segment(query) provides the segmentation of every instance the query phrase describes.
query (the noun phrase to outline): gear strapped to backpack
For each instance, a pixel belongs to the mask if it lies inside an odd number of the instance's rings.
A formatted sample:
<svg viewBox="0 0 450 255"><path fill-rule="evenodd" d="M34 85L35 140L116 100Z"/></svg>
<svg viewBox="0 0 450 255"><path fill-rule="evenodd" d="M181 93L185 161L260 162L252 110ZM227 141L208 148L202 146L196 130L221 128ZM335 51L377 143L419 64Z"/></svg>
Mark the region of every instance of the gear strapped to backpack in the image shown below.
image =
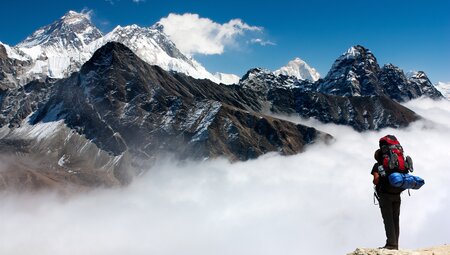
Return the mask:
<svg viewBox="0 0 450 255"><path fill-rule="evenodd" d="M391 185L394 187L406 189L418 189L425 184L423 179L419 177L408 174L408 172L413 172L413 165L411 157L407 156L405 158L403 149L396 137L392 135L387 135L379 139L379 144L382 155L382 169L385 171Z"/></svg>

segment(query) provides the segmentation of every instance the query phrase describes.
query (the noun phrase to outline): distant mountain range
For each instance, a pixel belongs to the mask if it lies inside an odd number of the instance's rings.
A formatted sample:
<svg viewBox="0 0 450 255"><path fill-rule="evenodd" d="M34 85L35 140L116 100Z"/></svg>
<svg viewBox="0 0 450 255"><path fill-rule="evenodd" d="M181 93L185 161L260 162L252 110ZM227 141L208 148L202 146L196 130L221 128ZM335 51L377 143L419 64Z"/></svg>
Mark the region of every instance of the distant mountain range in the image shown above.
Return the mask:
<svg viewBox="0 0 450 255"><path fill-rule="evenodd" d="M39 79L54 78L58 79L67 77L72 73L79 70L82 64L86 62L98 48L111 41L119 42L125 45L146 62L153 65L157 65L167 71L180 72L193 77L201 79L205 78L217 83L232 84L239 82L239 77L232 74L217 73L211 74L199 63L192 58L185 55L181 52L163 31L164 27L159 23L147 28L143 28L136 25L131 25L123 27L118 26L106 35L102 34L99 29L94 26L87 14L70 11L60 19L39 29L20 43L13 47L0 42L0 51L3 52L4 58L8 58L8 66L15 70L3 68L0 77L0 88L11 87L25 84L33 80ZM317 80L320 75L301 60L297 59L275 72L292 75L300 79L306 79Z"/></svg>
<svg viewBox="0 0 450 255"><path fill-rule="evenodd" d="M233 160L248 160L272 151L287 155L302 152L309 144L332 141L332 136L314 128L271 117L272 113L318 119L325 123L347 125L359 131L404 127L422 117L398 103L421 97L444 98L422 71L405 75L402 70L391 64L380 67L374 55L362 46L353 46L336 60L328 74L321 80L317 72L300 59L295 59L277 71L255 68L250 70L235 84L227 85L214 82L217 78L232 80L231 76L210 74L196 61L182 54L163 32L159 23L147 29L136 26L118 27L104 37L90 22L86 15L70 11L60 20L39 30L15 47L0 44L0 156L4 162L10 162L0 174L0 187L23 186L35 188L70 184L77 188L105 185L109 186L125 184L145 169L161 154L170 154L180 158L205 159L223 157Z"/></svg>

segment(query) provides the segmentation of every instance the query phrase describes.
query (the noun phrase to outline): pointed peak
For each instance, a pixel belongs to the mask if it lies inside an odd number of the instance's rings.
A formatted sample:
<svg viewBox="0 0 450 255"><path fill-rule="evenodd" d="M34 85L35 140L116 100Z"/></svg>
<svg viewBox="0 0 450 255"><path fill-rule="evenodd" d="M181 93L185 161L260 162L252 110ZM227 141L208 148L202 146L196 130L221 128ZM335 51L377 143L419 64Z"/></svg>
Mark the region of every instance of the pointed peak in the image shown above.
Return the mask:
<svg viewBox="0 0 450 255"><path fill-rule="evenodd" d="M423 71L409 71L407 74L408 79L428 79L428 78L425 72Z"/></svg>
<svg viewBox="0 0 450 255"><path fill-rule="evenodd" d="M351 47L344 53L343 52L343 56L347 57L347 58L351 57L355 58L368 53L371 53L370 50L360 45L356 45Z"/></svg>
<svg viewBox="0 0 450 255"><path fill-rule="evenodd" d="M90 20L91 11L78 13L74 11L69 11L64 16L50 24L42 27L37 30L16 46L20 47L29 48L36 46L46 47L48 46L59 49L75 48L78 49L101 37L102 33L95 27Z"/></svg>
<svg viewBox="0 0 450 255"><path fill-rule="evenodd" d="M103 67L101 66L107 67L118 64L123 63L133 63L134 66L136 60L140 60L130 49L121 43L112 41L114 42L109 42L104 45L94 52L94 53L90 60L85 63L81 69L82 74L86 70L93 70L94 67Z"/></svg>
<svg viewBox="0 0 450 255"><path fill-rule="evenodd" d="M259 68L253 68L247 71L247 72L241 79L241 81L245 80L250 79L261 74L265 74L272 73L268 70L263 68L257 67Z"/></svg>
<svg viewBox="0 0 450 255"><path fill-rule="evenodd" d="M308 65L305 61L298 57L296 57L296 58L288 62L287 65L282 67L274 72L275 75L279 75L292 76L296 77L297 79L304 80L316 81L320 78L320 74L313 68Z"/></svg>
<svg viewBox="0 0 450 255"><path fill-rule="evenodd" d="M306 65L306 62L300 58L298 57L295 58L288 63L294 62L292 63L300 63L298 64L305 63Z"/></svg>
<svg viewBox="0 0 450 255"><path fill-rule="evenodd" d="M130 49L123 44L119 42L115 42L113 41L107 43L97 50L95 54L94 52L94 56L97 52L104 54L103 53L113 54L111 53L120 52L132 53L134 54Z"/></svg>
<svg viewBox="0 0 450 255"><path fill-rule="evenodd" d="M69 10L63 17L77 16L81 16L85 14L81 13L71 10Z"/></svg>
<svg viewBox="0 0 450 255"><path fill-rule="evenodd" d="M81 13L74 11L70 10L62 17L61 18L62 21L67 24L73 24L85 21L90 21L91 17L91 12L81 12Z"/></svg>

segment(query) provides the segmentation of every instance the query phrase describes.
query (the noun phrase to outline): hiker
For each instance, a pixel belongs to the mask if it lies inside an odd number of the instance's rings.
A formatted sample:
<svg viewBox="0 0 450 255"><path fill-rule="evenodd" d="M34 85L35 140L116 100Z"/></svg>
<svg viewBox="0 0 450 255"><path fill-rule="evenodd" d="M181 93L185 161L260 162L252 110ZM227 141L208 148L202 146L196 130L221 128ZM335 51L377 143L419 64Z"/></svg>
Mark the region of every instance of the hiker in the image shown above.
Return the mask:
<svg viewBox="0 0 450 255"><path fill-rule="evenodd" d="M396 137L392 135L387 135L379 139L379 149L376 150L374 156L376 162L373 167L371 173L373 176L373 183L375 187L374 197L378 200L384 224L385 231L387 239L385 245L379 248L398 250L398 243L400 231L399 224L399 220L401 200L400 195L405 189L408 189L408 195L410 189L420 189L426 182L418 176L413 175L409 173L414 171L413 162L410 156L405 157L403 149Z"/></svg>
<svg viewBox="0 0 450 255"><path fill-rule="evenodd" d="M402 188L394 187L389 183L388 176L384 171L387 171L383 167L383 163L384 157L381 148L385 145L385 140L380 139L380 148L375 151L374 157L376 161L372 169L371 173L373 176L373 183L375 185L375 195L378 200L384 224L385 231L387 239L385 244L382 248L394 250L398 250L398 243L400 231L399 224L399 220L401 200L400 193L405 190Z"/></svg>

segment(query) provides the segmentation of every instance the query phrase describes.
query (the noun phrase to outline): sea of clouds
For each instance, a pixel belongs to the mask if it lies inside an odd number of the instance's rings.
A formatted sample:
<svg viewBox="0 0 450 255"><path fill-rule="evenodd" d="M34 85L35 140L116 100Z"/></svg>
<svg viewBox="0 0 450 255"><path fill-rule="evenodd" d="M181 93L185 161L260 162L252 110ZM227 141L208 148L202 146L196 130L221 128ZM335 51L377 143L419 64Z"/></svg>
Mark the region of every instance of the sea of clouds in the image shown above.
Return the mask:
<svg viewBox="0 0 450 255"><path fill-rule="evenodd" d="M274 255L313 254L342 255L359 247L378 247L385 244L384 228L378 206L374 205L371 169L374 162L373 153L377 148L379 138L387 134L395 134L415 163L415 173L425 179L426 183L420 190L402 193L400 247L410 249L444 244L450 242L450 184L450 101L436 102L422 99L410 102L405 105L428 119L401 130L387 129L376 132L359 133L348 127L322 124L312 120L290 119L315 126L337 138L332 145L318 144L310 146L305 153L287 157L271 154L246 162L230 163L222 158L203 162L178 162L170 159L160 160L157 165L126 188L101 190L65 197L53 193L23 194L0 193L0 254L93 254L230 255L267 254Z"/></svg>

